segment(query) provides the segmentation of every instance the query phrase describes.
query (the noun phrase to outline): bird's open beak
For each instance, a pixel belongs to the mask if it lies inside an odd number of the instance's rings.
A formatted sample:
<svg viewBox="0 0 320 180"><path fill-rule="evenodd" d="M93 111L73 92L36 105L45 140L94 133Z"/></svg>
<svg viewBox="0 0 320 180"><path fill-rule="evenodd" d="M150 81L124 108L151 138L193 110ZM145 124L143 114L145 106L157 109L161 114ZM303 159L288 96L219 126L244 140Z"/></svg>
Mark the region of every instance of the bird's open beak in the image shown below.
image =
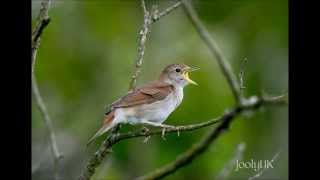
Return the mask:
<svg viewBox="0 0 320 180"><path fill-rule="evenodd" d="M185 70L183 73L183 76L185 80L186 80L190 83L195 85L199 85L198 84L189 78L189 74L187 73L198 70L200 68L193 68L189 67L186 69Z"/></svg>

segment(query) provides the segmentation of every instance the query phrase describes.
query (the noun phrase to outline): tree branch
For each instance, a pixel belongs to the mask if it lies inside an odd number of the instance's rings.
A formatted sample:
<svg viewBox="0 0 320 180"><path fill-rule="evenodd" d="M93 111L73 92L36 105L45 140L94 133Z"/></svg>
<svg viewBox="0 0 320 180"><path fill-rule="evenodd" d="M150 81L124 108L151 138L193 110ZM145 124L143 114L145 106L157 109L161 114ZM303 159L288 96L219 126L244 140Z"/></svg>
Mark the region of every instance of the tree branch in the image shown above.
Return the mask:
<svg viewBox="0 0 320 180"><path fill-rule="evenodd" d="M215 42L210 35L208 31L202 23L198 16L196 12L188 0L182 0L183 8L189 19L194 26L199 35L208 47L210 51L216 59L229 85L236 100L236 102L241 104L242 100L241 94L240 91L240 87L237 80L235 75L233 73L230 65L221 52L218 46Z"/></svg>
<svg viewBox="0 0 320 180"><path fill-rule="evenodd" d="M32 33L32 72L33 74L35 64L37 51L39 47L40 43L40 38L42 34L44 29L46 28L50 21L50 17L48 15L49 6L51 2L50 0L44 0L41 2L41 6L37 21L36 25Z"/></svg>
<svg viewBox="0 0 320 180"><path fill-rule="evenodd" d="M157 21L162 17L169 14L171 12L177 8L183 3L179 0L178 2L177 2L173 5L164 10L160 13L155 13L152 17L152 22L156 22Z"/></svg>
<svg viewBox="0 0 320 180"><path fill-rule="evenodd" d="M158 13L157 9L155 9L151 12L147 10L146 5L144 0L141 0L141 4L144 14L144 22L142 28L139 32L139 37L138 54L138 58L136 59L135 66L133 74L131 78L131 81L129 85L129 90L130 90L134 89L136 85L137 79L141 71L141 69L145 52L145 45L149 34L151 29L151 24L157 21L161 18L167 15L178 7L182 4L180 1L171 6L159 13Z"/></svg>
<svg viewBox="0 0 320 180"><path fill-rule="evenodd" d="M144 14L144 21L143 26L139 33L139 40L138 53L138 57L135 64L135 70L132 76L131 82L130 82L129 86L129 90L131 90L135 88L137 79L141 71L141 67L142 65L145 52L145 46L148 35L150 31L151 25L151 17L150 13L147 9L144 0L141 0L141 4Z"/></svg>
<svg viewBox="0 0 320 180"><path fill-rule="evenodd" d="M91 177L94 173L96 168L99 166L106 155L112 152L111 148L115 144L123 140L140 137L147 137L155 135L161 135L162 133L162 129L157 129L153 131L146 131L142 130L134 132L122 133L122 134L111 132L110 134L100 147L99 149L95 154L89 161L87 164L86 169L83 173L79 179L80 180L87 180L91 178ZM210 126L220 122L221 117L216 119L213 119L206 122L188 125L182 126L177 126L173 128L169 128L164 132L169 133L173 133L178 132L178 133L187 131L191 131Z"/></svg>
<svg viewBox="0 0 320 180"><path fill-rule="evenodd" d="M50 4L50 0L43 0L41 3L40 13L39 14L36 26L35 27L32 34L32 47L31 51L32 67L31 66L32 72L32 92L36 101L36 104L42 116L49 134L49 139L51 150L53 154L54 160L54 165L55 179L58 179L58 166L59 160L63 157L60 153L57 146L55 135L53 128L51 119L49 115L45 104L39 91L39 90L34 72L36 59L37 50L38 50L40 43L40 38L42 34L44 29L46 28L50 21L50 19L48 15L49 6Z"/></svg>
<svg viewBox="0 0 320 180"><path fill-rule="evenodd" d="M191 131L206 127L213 125L219 122L220 122L220 118L216 118L202 123L192 124L190 125L178 126L167 128L165 129L165 133L167 133L168 134L178 132L176 133L180 134L180 132ZM160 135L164 132L163 131L162 129L157 129L153 131L145 131L143 128L141 131L124 133L122 134L118 134L115 138L117 142L122 140L129 139L137 137L147 137L155 135Z"/></svg>
<svg viewBox="0 0 320 180"><path fill-rule="evenodd" d="M240 105L234 108L229 111L224 113L224 114L220 119L221 123L216 128L211 131L201 139L199 143L194 144L190 149L178 156L176 160L144 176L136 178L139 180L151 180L160 179L171 174L188 164L197 157L206 151L210 144L214 142L222 133L228 130L231 123L235 118L239 114L244 111L256 109L263 105L269 105L282 104L285 100L284 96L279 96L271 99L266 100L262 98L258 98L254 97L250 99L255 99L245 105Z"/></svg>

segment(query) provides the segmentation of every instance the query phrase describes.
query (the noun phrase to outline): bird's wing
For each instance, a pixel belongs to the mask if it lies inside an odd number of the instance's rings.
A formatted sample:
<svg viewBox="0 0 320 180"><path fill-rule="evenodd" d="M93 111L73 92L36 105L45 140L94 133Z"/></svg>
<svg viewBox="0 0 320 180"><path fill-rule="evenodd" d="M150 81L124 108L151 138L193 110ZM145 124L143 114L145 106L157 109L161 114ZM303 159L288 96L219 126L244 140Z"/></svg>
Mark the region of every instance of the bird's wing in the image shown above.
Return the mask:
<svg viewBox="0 0 320 180"><path fill-rule="evenodd" d="M149 104L157 101L165 99L169 93L173 92L173 86L169 84L160 82L153 82L155 83L150 83L146 85L129 92L128 93L128 94L111 104L111 109L118 108L127 107L131 107L137 105L145 104Z"/></svg>

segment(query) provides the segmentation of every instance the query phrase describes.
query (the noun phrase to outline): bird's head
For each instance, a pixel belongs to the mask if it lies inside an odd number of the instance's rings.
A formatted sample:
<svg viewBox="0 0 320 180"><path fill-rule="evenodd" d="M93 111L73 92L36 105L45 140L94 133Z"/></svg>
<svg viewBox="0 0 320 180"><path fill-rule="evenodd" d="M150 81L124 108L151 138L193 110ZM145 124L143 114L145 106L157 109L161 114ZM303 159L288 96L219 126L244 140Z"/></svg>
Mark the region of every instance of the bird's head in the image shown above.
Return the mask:
<svg viewBox="0 0 320 180"><path fill-rule="evenodd" d="M184 64L172 64L165 67L160 76L160 80L173 85L176 86L183 87L189 84L192 84L197 85L197 83L190 79L188 73L192 71L198 70L200 68L192 68Z"/></svg>

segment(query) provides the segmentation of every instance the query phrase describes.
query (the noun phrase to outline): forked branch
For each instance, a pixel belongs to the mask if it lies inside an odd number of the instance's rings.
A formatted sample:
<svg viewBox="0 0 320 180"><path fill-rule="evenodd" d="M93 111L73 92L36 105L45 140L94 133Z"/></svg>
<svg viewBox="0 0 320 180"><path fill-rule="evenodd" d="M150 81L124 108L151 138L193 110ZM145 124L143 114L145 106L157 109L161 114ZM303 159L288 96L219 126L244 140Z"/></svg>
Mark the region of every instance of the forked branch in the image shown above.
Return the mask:
<svg viewBox="0 0 320 180"><path fill-rule="evenodd" d="M150 11L147 8L144 0L141 0L141 4L144 14L144 18L143 25L140 31L139 32L138 56L135 62L134 72L133 73L129 86L129 90L135 89L136 85L137 79L140 74L143 61L145 52L146 42L148 38L148 36L151 30L151 24L157 21L161 18L167 15L181 5L181 3L179 0L178 2L159 13L157 9L155 8Z"/></svg>

